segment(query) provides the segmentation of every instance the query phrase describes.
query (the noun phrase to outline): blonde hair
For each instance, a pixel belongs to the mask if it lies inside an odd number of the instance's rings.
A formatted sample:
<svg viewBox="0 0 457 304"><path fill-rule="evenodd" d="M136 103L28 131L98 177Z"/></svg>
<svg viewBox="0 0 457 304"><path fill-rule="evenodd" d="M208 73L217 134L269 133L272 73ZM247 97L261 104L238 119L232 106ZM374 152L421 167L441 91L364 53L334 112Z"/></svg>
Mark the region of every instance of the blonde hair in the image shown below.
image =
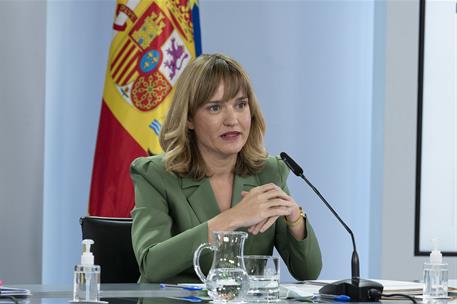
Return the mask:
<svg viewBox="0 0 457 304"><path fill-rule="evenodd" d="M195 114L198 108L207 102L215 93L220 83L224 82L224 93L223 100L228 100L235 97L237 93L241 90L246 94L251 114L251 127L247 141L238 155L234 171L237 175L250 175L258 172L263 168L267 155L263 143L263 139L265 131L265 122L248 76L240 64L231 58L221 54L203 54L188 64L177 81L171 105L161 131L159 138L161 146L165 153L165 165L168 170L182 176L188 176L198 179L205 177L208 171L198 149L194 131L189 129L187 123Z"/></svg>

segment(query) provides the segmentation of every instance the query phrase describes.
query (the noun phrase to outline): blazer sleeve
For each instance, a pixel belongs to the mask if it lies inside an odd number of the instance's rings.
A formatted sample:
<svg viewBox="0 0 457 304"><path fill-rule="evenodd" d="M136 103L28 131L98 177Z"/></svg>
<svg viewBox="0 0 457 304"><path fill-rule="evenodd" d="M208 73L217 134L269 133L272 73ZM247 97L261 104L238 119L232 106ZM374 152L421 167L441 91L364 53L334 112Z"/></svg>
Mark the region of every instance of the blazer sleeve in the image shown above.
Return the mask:
<svg viewBox="0 0 457 304"><path fill-rule="evenodd" d="M132 212L133 223L132 228L132 242L141 275L140 282L164 282L190 268L192 264L193 253L201 243L208 242L208 227L206 222L195 226L180 233L173 233L173 220L170 214L168 191L173 191L173 186L169 184L170 174L148 158L138 158L132 164L130 170L135 192L135 206Z"/></svg>
<svg viewBox="0 0 457 304"><path fill-rule="evenodd" d="M275 246L287 266L290 273L297 280L306 280L315 279L319 276L322 266L322 260L321 253L317 238L311 225L308 218L306 221L306 230L307 234L304 240L296 240L290 233L283 217L281 217L276 221ZM280 159L275 157L275 162L273 166L279 174L279 179L278 184L285 192L289 194L289 190L287 186L287 177L289 173L289 169L287 167Z"/></svg>

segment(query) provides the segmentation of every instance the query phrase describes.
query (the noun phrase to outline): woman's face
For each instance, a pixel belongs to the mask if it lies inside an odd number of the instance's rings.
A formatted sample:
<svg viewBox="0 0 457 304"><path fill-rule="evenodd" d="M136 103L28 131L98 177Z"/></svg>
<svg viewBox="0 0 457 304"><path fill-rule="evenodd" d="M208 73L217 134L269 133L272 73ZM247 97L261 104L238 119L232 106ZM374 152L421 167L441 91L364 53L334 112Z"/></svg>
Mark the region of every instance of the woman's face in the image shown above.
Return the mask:
<svg viewBox="0 0 457 304"><path fill-rule="evenodd" d="M247 140L249 135L251 124L251 115L247 96L243 91L239 91L235 97L226 101L222 101L224 93L224 84L221 83L214 94L207 103L198 108L194 116L188 123L188 128L194 130L199 150L205 160L208 157L219 159L224 159L231 156L236 157L237 153L241 151Z"/></svg>

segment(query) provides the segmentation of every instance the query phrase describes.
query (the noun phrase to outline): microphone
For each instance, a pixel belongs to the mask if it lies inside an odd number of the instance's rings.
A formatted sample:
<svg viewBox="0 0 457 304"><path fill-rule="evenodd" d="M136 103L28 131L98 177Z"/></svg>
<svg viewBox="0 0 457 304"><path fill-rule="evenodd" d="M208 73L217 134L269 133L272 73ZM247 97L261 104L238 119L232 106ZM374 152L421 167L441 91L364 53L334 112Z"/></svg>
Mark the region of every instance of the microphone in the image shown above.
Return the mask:
<svg viewBox="0 0 457 304"><path fill-rule="evenodd" d="M339 221L350 235L352 240L353 250L351 262L351 279L343 280L331 283L326 285L319 290L319 294L334 295L346 295L350 297L352 301L379 301L383 289L383 285L377 282L368 280L360 279L360 270L358 253L357 253L354 235L352 231L340 217L338 214L317 189L303 174L303 170L286 152L281 152L280 157L293 173L304 180Z"/></svg>

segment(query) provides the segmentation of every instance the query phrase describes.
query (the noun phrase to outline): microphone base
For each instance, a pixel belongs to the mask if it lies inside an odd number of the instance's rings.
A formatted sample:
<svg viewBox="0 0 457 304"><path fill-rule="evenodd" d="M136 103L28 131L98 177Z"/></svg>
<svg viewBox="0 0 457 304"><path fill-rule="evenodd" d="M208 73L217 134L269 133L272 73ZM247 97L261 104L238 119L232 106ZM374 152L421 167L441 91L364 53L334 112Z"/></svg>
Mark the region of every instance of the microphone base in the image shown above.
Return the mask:
<svg viewBox="0 0 457 304"><path fill-rule="evenodd" d="M331 283L324 286L319 290L319 294L332 295L346 295L350 297L352 301L356 302L361 301L380 301L380 295L383 290L383 285L377 282L363 279L348 279L346 280L342 280ZM369 292L374 289L378 293Z"/></svg>

